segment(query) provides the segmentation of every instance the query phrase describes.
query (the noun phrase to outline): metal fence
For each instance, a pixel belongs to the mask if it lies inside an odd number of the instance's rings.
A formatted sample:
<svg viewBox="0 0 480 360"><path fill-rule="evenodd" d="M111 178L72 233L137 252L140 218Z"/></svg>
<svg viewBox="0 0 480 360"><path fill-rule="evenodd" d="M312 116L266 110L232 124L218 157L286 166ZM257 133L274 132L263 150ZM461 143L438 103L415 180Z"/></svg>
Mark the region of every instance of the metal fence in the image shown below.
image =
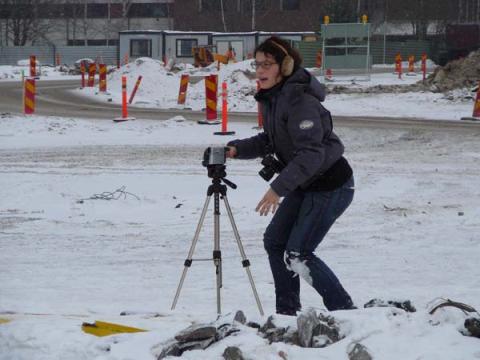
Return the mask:
<svg viewBox="0 0 480 360"><path fill-rule="evenodd" d="M97 61L102 61L106 64L111 65L117 64L118 54L118 46L24 46L20 47L0 47L0 65L16 65L19 60L28 59L31 55L35 55L38 61L43 65L53 65L59 62L60 64L73 65L76 60L84 58L90 58Z"/></svg>
<svg viewBox="0 0 480 360"><path fill-rule="evenodd" d="M414 54L416 61L420 60L422 53L426 53L429 58L436 60L438 57L438 47L431 41L408 40L406 41L387 41L385 42L381 39L375 39L370 41L370 50L371 64L393 64L397 53L401 54L405 62L409 56ZM298 44L298 48L304 60L304 65L307 67L315 67L316 52L322 50L322 43L318 41L316 42L301 42Z"/></svg>

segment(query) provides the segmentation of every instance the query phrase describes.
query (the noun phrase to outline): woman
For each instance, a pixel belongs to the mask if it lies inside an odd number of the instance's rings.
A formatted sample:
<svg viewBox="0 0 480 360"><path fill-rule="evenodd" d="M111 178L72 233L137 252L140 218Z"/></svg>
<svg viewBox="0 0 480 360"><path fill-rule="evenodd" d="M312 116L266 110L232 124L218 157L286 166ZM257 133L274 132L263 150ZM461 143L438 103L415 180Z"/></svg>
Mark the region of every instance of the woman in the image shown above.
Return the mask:
<svg viewBox="0 0 480 360"><path fill-rule="evenodd" d="M247 139L235 140L228 143L227 157L242 159L264 157L263 165L267 164L266 172L280 172L255 209L263 216L272 211L274 215L264 234L264 245L267 252L275 284L276 298L276 313L294 316L301 308L299 296L300 291L299 274L321 295L327 310L349 309L354 308L352 300L330 268L313 253L337 218L342 214L352 201L354 181L351 168L343 155L344 147L333 131L330 113L320 104L325 99L325 87L300 66L302 61L297 51L292 48L288 42L277 37L271 37L256 47L254 64L260 89L254 98L261 104L264 120L264 132ZM269 167L275 154L274 165Z"/></svg>

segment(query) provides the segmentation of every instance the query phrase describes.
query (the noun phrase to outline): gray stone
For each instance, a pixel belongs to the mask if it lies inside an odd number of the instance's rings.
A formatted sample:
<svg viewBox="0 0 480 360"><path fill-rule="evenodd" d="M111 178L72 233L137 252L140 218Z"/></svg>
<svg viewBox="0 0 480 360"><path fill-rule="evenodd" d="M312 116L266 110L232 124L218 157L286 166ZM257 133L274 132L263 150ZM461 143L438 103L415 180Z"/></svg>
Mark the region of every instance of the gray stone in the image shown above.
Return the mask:
<svg viewBox="0 0 480 360"><path fill-rule="evenodd" d="M259 324L255 322L251 322L251 321L247 323L246 322L246 326L257 329L261 329L261 328L260 324Z"/></svg>
<svg viewBox="0 0 480 360"><path fill-rule="evenodd" d="M217 340L213 337L214 338L210 338L198 341L191 341L183 343L179 343L179 347L182 354L186 351L193 350L203 350L207 348Z"/></svg>
<svg viewBox="0 0 480 360"><path fill-rule="evenodd" d="M197 324L198 325L193 325L181 331L175 335L175 339L180 342L197 341L216 337L217 333L216 327L211 325L207 325Z"/></svg>
<svg viewBox="0 0 480 360"><path fill-rule="evenodd" d="M234 346L228 346L224 351L223 355L222 355L224 359L229 360L244 360L243 354L239 348Z"/></svg>
<svg viewBox="0 0 480 360"><path fill-rule="evenodd" d="M181 356L182 352L179 347L178 343L174 342L169 344L165 347L163 349L161 353L158 357L157 360L159 360L163 359L168 356L174 356L178 357Z"/></svg>
<svg viewBox="0 0 480 360"><path fill-rule="evenodd" d="M315 310L311 309L306 312L301 313L297 318L297 326L300 346L305 347L311 347L314 328L320 323L316 315Z"/></svg>
<svg viewBox="0 0 480 360"><path fill-rule="evenodd" d="M224 338L240 331L241 330L231 324L225 323L227 324L220 325L217 330L217 341L218 341Z"/></svg>
<svg viewBox="0 0 480 360"><path fill-rule="evenodd" d="M348 356L349 360L370 360L374 359L372 357L365 346L359 343L356 343L352 349L348 354Z"/></svg>
<svg viewBox="0 0 480 360"><path fill-rule="evenodd" d="M475 318L467 318L465 321L464 325L465 327L469 332L471 336L475 337L480 338L480 320Z"/></svg>
<svg viewBox="0 0 480 360"><path fill-rule="evenodd" d="M323 323L318 323L320 324L316 325L312 332L312 347L324 347L339 341L340 337L338 330L334 327Z"/></svg>
<svg viewBox="0 0 480 360"><path fill-rule="evenodd" d="M269 316L266 322L259 330L260 332L265 333L268 331L266 330L272 329L276 327L273 321L273 315Z"/></svg>
<svg viewBox="0 0 480 360"><path fill-rule="evenodd" d="M270 344L276 342L284 342L284 335L286 332L286 328L280 327L278 328L274 328L268 329L264 334L266 339L267 338L268 339Z"/></svg>
<svg viewBox="0 0 480 360"><path fill-rule="evenodd" d="M412 305L410 300L401 301L397 301L389 300L388 301L380 299L373 299L365 304L364 303L364 308L377 307L393 307L402 309L407 312L416 312L416 308Z"/></svg>
<svg viewBox="0 0 480 360"><path fill-rule="evenodd" d="M242 324L243 326L246 322L246 317L242 311L240 310L236 312L234 319L234 321L236 321Z"/></svg>

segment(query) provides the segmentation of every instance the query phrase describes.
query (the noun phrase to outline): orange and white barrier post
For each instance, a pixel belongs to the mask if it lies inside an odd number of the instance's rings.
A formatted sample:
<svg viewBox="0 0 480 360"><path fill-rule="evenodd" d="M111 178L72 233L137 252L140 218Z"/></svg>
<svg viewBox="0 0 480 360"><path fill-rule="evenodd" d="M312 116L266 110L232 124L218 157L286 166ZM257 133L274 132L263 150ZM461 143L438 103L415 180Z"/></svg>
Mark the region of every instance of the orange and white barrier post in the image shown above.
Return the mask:
<svg viewBox="0 0 480 360"><path fill-rule="evenodd" d="M138 89L140 85L142 78L142 76L140 75L137 80L134 88L129 99L128 103L131 104L132 104L133 100Z"/></svg>
<svg viewBox="0 0 480 360"><path fill-rule="evenodd" d="M480 83L479 81L477 92L475 101L473 111L472 117L463 117L460 119L465 120L480 120Z"/></svg>
<svg viewBox="0 0 480 360"><path fill-rule="evenodd" d="M315 65L317 68L321 68L322 64L322 53L319 49L316 54L316 61Z"/></svg>
<svg viewBox="0 0 480 360"><path fill-rule="evenodd" d="M412 75L415 73L414 64L415 60L415 56L414 55L410 55L408 58L408 72L411 76Z"/></svg>
<svg viewBox="0 0 480 360"><path fill-rule="evenodd" d="M177 104L182 105L184 105L186 101L187 89L188 91L189 75L187 74L182 74L180 82L180 85L178 97Z"/></svg>
<svg viewBox="0 0 480 360"><path fill-rule="evenodd" d="M83 89L85 86L85 74L86 70L85 63L82 61L80 65L81 79L81 88Z"/></svg>
<svg viewBox="0 0 480 360"><path fill-rule="evenodd" d="M96 67L96 63L92 63L89 65L88 78L88 87L93 87L95 82Z"/></svg>
<svg viewBox="0 0 480 360"><path fill-rule="evenodd" d="M133 117L129 117L128 115L127 94L127 80L126 76L122 76L122 117L120 118L115 118L114 121L116 122L120 122L130 120L135 120L135 118Z"/></svg>
<svg viewBox="0 0 480 360"><path fill-rule="evenodd" d="M426 64L427 56L424 52L421 57L421 68L423 76L423 81L427 80L426 79Z"/></svg>
<svg viewBox="0 0 480 360"><path fill-rule="evenodd" d="M221 122L218 120L217 107L217 97L218 79L218 75L210 75L205 77L206 101L206 120L201 120L197 122L200 124L218 124Z"/></svg>
<svg viewBox="0 0 480 360"><path fill-rule="evenodd" d="M59 53L56 53L55 56L56 66L60 66L61 64L61 57Z"/></svg>
<svg viewBox="0 0 480 360"><path fill-rule="evenodd" d="M105 64L99 64L99 91L102 92L107 92L107 68Z"/></svg>
<svg viewBox="0 0 480 360"><path fill-rule="evenodd" d="M127 52L124 56L124 65L128 64L129 62L129 56Z"/></svg>
<svg viewBox="0 0 480 360"><path fill-rule="evenodd" d="M35 78L32 77L30 78L25 79L24 84L24 114L33 114L35 110Z"/></svg>
<svg viewBox="0 0 480 360"><path fill-rule="evenodd" d="M326 73L325 78L326 80L331 81L333 80L333 72L331 68L327 68L329 69L326 69Z"/></svg>
<svg viewBox="0 0 480 360"><path fill-rule="evenodd" d="M402 58L400 53L398 53L395 58L395 72L399 73L398 74L398 78L401 79L402 71Z"/></svg>
<svg viewBox="0 0 480 360"><path fill-rule="evenodd" d="M30 58L30 77L35 77L37 76L36 71L36 57L35 55L31 55Z"/></svg>
<svg viewBox="0 0 480 360"><path fill-rule="evenodd" d="M228 124L228 99L227 101L228 93L227 88L227 84L224 80L224 82L222 82L222 116L221 131L219 132L214 132L215 135L232 135L236 133L233 131L229 131L227 130Z"/></svg>

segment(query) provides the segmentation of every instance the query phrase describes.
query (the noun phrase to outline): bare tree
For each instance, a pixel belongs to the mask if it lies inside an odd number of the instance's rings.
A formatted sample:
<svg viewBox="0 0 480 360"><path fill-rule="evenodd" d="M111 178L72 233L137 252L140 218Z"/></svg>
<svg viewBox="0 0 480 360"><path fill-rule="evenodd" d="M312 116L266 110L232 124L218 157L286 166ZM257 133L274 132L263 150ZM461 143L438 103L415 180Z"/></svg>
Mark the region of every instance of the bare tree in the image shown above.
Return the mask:
<svg viewBox="0 0 480 360"><path fill-rule="evenodd" d="M223 0L220 0L220 5L221 15L223 26L224 32L227 32L227 28L225 19L224 2Z"/></svg>
<svg viewBox="0 0 480 360"><path fill-rule="evenodd" d="M2 10L2 15L5 19L4 29L5 31L5 41L7 46L10 42L15 46L24 46L29 43L34 43L41 39L47 39L48 30L52 27L52 22L44 19L48 15L46 12L53 8L51 6L56 1L50 0L0 0L0 7ZM40 11L44 12L40 17Z"/></svg>

